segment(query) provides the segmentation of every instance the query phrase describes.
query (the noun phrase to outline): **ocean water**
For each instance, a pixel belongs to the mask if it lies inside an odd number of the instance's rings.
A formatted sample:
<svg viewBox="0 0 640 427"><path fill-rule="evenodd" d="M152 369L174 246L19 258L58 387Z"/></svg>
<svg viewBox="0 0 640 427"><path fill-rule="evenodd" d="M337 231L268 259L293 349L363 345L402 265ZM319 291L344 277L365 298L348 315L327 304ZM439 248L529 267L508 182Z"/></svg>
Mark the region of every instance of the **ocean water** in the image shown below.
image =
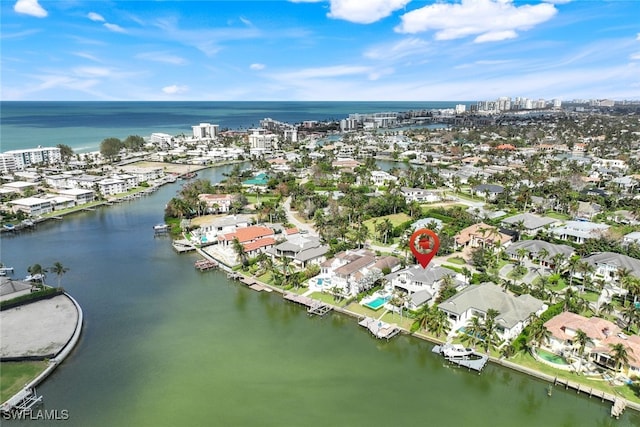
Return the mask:
<svg viewBox="0 0 640 427"><path fill-rule="evenodd" d="M191 126L203 122L218 124L221 128L236 129L245 129L258 126L260 121L267 117L284 122L297 123L307 120L345 119L350 113L365 113L430 109L451 108L460 103L470 106L471 102L260 102L37 102L1 101L0 106L0 152L16 149L67 144L78 153L97 150L101 141L109 137L125 138L130 135L148 136L155 131L175 135L184 134L191 135Z"/></svg>

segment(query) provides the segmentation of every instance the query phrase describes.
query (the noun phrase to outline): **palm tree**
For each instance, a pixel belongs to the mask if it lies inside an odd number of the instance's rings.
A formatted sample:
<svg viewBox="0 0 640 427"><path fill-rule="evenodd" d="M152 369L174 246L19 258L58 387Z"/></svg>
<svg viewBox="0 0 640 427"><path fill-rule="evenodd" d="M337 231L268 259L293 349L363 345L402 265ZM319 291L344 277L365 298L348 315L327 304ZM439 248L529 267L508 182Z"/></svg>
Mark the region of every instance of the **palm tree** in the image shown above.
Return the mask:
<svg viewBox="0 0 640 427"><path fill-rule="evenodd" d="M622 343L609 344L610 350L611 359L615 367L616 371L620 371L622 368L622 366L628 364L630 356L629 353L629 348Z"/></svg>
<svg viewBox="0 0 640 427"><path fill-rule="evenodd" d="M499 337L497 333L498 326L496 320L500 313L494 309L489 309L486 316L482 330L484 337L484 341L483 345L485 352L489 352L489 348L495 348L499 341Z"/></svg>
<svg viewBox="0 0 640 427"><path fill-rule="evenodd" d="M579 363L578 374L580 374L582 367L582 363L584 356L584 352L586 347L588 343L592 342L588 335L582 329L577 329L574 338L574 343L578 345Z"/></svg>
<svg viewBox="0 0 640 427"><path fill-rule="evenodd" d="M549 255L549 251L545 248L543 248L538 251L538 259L540 264L544 263L542 262L544 261L545 263L547 258Z"/></svg>
<svg viewBox="0 0 640 427"><path fill-rule="evenodd" d="M69 268L65 267L62 263L56 261L50 269L52 273L56 274L57 278L58 288L60 288L61 278L65 273L69 271Z"/></svg>
<svg viewBox="0 0 640 427"><path fill-rule="evenodd" d="M448 334L450 327L450 323L448 319L447 314L443 311L438 309L436 305L432 305L429 311L427 325L427 329L437 337Z"/></svg>
<svg viewBox="0 0 640 427"><path fill-rule="evenodd" d="M542 319L537 318L530 324L529 329L528 337L530 343L540 347L551 335L550 331L546 327Z"/></svg>
<svg viewBox="0 0 640 427"><path fill-rule="evenodd" d="M41 265L36 263L36 264L32 265L27 268L27 272L33 277L36 278L33 280L40 282L40 284L44 285L47 269L42 267Z"/></svg>
<svg viewBox="0 0 640 427"><path fill-rule="evenodd" d="M246 256L247 258L246 252L244 246L239 240L237 237L234 237L233 242L233 249L244 267L245 263L246 265Z"/></svg>
<svg viewBox="0 0 640 427"><path fill-rule="evenodd" d="M479 338L483 331L483 325L481 321L477 316L473 316L467 321L464 332L462 332L461 340L464 342L471 341L473 347L475 346Z"/></svg>

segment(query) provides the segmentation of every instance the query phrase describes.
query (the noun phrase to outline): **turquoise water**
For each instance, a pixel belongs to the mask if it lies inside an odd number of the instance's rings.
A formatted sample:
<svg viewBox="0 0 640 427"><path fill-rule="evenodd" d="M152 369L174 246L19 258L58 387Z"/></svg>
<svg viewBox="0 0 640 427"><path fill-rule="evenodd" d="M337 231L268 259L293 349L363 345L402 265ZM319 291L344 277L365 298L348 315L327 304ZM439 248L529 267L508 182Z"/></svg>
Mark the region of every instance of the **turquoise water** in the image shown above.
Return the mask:
<svg viewBox="0 0 640 427"><path fill-rule="evenodd" d="M0 112L2 123L0 127L0 151L63 144L69 145L77 152L96 151L104 138L115 137L123 139L130 135L148 136L155 131L175 135L192 133L191 126L203 122L221 125L221 129L246 129L259 126L260 119L268 118L291 123L300 123L306 120L339 120L345 118L351 113L365 113L443 108L451 108L461 103L471 106L472 102L431 102L298 102L294 101L278 102L77 102L62 101L41 102L0 101Z"/></svg>
<svg viewBox="0 0 640 427"><path fill-rule="evenodd" d="M372 309L377 310L385 304L389 299L389 297L377 297L377 298L371 301L364 304L366 306Z"/></svg>
<svg viewBox="0 0 640 427"><path fill-rule="evenodd" d="M569 364L565 358L561 356L551 353L541 349L538 349L537 352L538 356L547 361L551 363L557 364L560 365L569 365Z"/></svg>

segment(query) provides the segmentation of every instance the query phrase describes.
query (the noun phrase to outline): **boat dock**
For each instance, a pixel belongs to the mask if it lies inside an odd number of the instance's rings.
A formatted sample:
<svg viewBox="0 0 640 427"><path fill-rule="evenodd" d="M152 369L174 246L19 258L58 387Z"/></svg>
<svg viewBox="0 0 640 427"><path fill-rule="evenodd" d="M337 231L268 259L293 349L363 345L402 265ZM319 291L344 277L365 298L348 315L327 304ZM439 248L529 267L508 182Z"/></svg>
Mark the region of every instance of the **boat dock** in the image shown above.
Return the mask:
<svg viewBox="0 0 640 427"><path fill-rule="evenodd" d="M208 270L215 269L218 267L218 263L215 261L206 259L202 259L197 261L194 263L195 268L203 272Z"/></svg>
<svg viewBox="0 0 640 427"><path fill-rule="evenodd" d="M330 305L329 305L305 296L287 292L283 295L284 299L306 306L308 314L313 315L323 316L333 309Z"/></svg>
<svg viewBox="0 0 640 427"><path fill-rule="evenodd" d="M14 268L12 267L7 267L3 266L1 267L0 268L0 276L6 276L8 272L10 274L12 274L14 272Z"/></svg>
<svg viewBox="0 0 640 427"><path fill-rule="evenodd" d="M459 366L468 368L469 370L473 370L480 373L488 361L489 357L483 354L475 352L468 356L458 357L448 357L443 353L444 345L437 345L433 347L432 352L443 356L446 360Z"/></svg>
<svg viewBox="0 0 640 427"><path fill-rule="evenodd" d="M173 241L172 245L175 251L179 253L183 253L195 250L195 248L188 240L184 239L185 240L177 240Z"/></svg>
<svg viewBox="0 0 640 427"><path fill-rule="evenodd" d="M381 339L386 339L387 341L399 333L400 333L400 329L395 324L391 324L378 320L368 317L363 318L365 319L360 320L358 324L368 329L376 338Z"/></svg>

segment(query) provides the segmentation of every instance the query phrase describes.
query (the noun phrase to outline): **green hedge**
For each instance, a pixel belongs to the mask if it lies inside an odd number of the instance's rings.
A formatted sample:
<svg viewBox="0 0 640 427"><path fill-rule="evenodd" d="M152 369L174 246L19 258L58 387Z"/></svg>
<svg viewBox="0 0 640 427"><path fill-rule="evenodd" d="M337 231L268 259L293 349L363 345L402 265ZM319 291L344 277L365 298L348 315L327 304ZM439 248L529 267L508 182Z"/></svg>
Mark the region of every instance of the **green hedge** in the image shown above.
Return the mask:
<svg viewBox="0 0 640 427"><path fill-rule="evenodd" d="M5 301L0 301L0 311L8 309L13 308L33 302L37 301L51 298L55 296L60 295L64 293L64 289L58 288L47 287L47 288L34 292L27 294L22 295Z"/></svg>

